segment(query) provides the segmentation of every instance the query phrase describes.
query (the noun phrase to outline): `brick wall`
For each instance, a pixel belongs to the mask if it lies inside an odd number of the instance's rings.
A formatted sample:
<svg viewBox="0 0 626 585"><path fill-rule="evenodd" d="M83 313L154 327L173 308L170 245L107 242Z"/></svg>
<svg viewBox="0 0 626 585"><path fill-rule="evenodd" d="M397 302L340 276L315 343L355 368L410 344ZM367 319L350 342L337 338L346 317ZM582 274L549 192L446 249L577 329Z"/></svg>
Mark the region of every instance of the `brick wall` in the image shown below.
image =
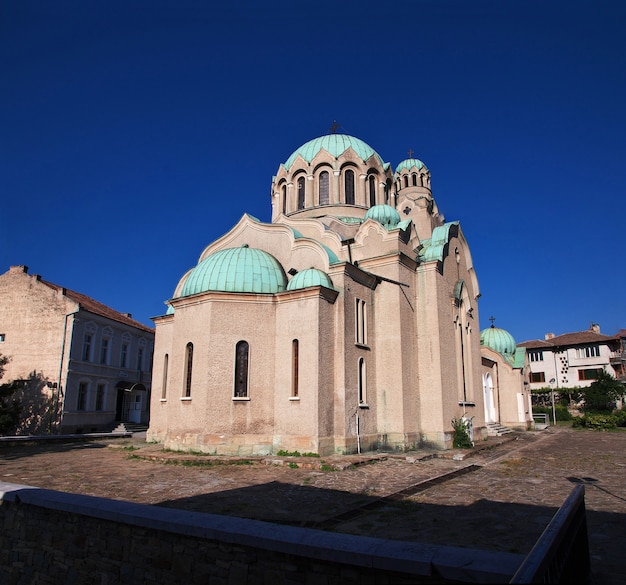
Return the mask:
<svg viewBox="0 0 626 585"><path fill-rule="evenodd" d="M277 585L302 583L320 585L366 584L441 583L457 581L495 583L508 581L522 561L524 556L338 534L278 525L251 520L171 509L70 494L0 482L0 583L7 585L30 584L114 585L131 583L135 585L196 584L235 585L253 583Z"/></svg>

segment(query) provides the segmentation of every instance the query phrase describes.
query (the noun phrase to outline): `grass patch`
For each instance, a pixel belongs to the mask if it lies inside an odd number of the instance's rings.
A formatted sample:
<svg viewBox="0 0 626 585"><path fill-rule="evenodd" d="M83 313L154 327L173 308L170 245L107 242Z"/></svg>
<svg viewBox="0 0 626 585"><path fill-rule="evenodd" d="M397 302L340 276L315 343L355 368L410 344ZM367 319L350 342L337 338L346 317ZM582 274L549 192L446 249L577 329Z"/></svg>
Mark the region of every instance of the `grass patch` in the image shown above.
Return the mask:
<svg viewBox="0 0 626 585"><path fill-rule="evenodd" d="M319 457L319 454L310 452L301 453L297 451L292 451L280 450L277 452L277 456L296 457Z"/></svg>

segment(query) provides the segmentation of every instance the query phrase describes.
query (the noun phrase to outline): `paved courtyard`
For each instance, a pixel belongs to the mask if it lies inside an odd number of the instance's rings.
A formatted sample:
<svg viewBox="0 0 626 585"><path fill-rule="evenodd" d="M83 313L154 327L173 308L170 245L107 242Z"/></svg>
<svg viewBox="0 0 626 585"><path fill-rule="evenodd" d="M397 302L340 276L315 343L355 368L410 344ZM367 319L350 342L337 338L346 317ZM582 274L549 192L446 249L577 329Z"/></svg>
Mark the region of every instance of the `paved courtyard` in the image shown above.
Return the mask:
<svg viewBox="0 0 626 585"><path fill-rule="evenodd" d="M158 445L146 443L142 437L31 445L15 444L0 447L0 477L2 481L135 502L257 519L363 535L521 553L528 552L560 505L578 483L585 483L593 583L616 585L626 580L626 569L621 557L626 524L626 433L602 433L558 427L539 432L516 433L503 439L491 439L472 452L460 451L446 453L446 458L432 456L435 452L423 451L399 454L368 453L359 456L250 458L241 460L167 452Z"/></svg>

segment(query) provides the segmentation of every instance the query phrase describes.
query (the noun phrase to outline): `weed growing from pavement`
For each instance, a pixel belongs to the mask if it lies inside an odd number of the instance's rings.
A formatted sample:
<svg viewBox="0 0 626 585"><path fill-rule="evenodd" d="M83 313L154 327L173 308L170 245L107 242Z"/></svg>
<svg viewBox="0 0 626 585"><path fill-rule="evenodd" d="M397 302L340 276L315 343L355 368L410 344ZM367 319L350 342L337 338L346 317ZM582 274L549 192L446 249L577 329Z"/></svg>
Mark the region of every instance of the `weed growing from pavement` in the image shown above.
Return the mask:
<svg viewBox="0 0 626 585"><path fill-rule="evenodd" d="M214 461L208 460L170 459L164 459L156 460L152 458L145 457L130 453L126 459L141 460L161 463L165 465L179 465L185 467L209 467L219 465L253 465L252 461L239 459L230 461L226 460Z"/></svg>

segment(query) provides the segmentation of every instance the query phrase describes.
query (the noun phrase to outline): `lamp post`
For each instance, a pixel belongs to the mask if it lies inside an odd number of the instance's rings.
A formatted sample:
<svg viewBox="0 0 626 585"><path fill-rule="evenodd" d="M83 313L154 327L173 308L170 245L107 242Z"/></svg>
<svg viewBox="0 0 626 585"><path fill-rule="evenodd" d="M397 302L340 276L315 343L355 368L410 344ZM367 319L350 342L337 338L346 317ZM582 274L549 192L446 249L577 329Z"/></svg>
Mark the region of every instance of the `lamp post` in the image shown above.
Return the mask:
<svg viewBox="0 0 626 585"><path fill-rule="evenodd" d="M554 398L554 385L556 381L555 378L551 378L549 382L551 390L551 400L553 419L553 423L556 427L555 403Z"/></svg>

